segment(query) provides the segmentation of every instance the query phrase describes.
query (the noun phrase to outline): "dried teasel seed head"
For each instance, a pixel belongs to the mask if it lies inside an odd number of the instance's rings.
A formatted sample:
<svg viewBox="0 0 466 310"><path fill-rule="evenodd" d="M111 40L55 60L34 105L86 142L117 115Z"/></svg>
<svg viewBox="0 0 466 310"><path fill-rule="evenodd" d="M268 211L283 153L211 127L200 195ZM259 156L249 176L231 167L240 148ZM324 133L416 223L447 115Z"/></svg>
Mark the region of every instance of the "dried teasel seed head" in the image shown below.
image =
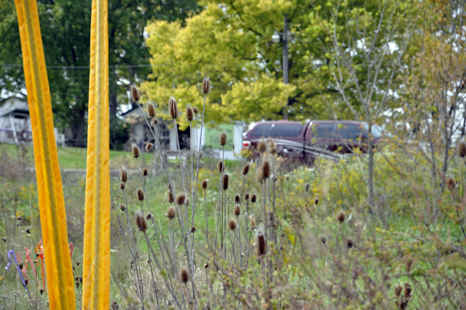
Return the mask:
<svg viewBox="0 0 466 310"><path fill-rule="evenodd" d="M209 77L204 77L204 79L202 85L202 93L206 95L207 94L210 92L210 81Z"/></svg>
<svg viewBox="0 0 466 310"><path fill-rule="evenodd" d="M226 174L223 176L222 185L222 189L224 190L228 190L229 186L229 176L230 175Z"/></svg>
<svg viewBox="0 0 466 310"><path fill-rule="evenodd" d="M321 239L321 241L325 246L327 239L325 236L321 236L320 241Z"/></svg>
<svg viewBox="0 0 466 310"><path fill-rule="evenodd" d="M191 107L187 107L186 110L186 119L190 122L192 122L194 119L194 113L192 108Z"/></svg>
<svg viewBox="0 0 466 310"><path fill-rule="evenodd" d="M137 214L136 217L136 226L138 227L139 231L145 231L147 228L147 222L143 215L139 214Z"/></svg>
<svg viewBox="0 0 466 310"><path fill-rule="evenodd" d="M149 172L148 173L148 169L144 168L142 174L144 175L142 176L147 176Z"/></svg>
<svg viewBox="0 0 466 310"><path fill-rule="evenodd" d="M178 116L178 109L176 100L172 97L169 101L169 112L170 116L172 119L176 119Z"/></svg>
<svg viewBox="0 0 466 310"><path fill-rule="evenodd" d="M339 211L341 212L338 212L336 217L339 223L343 223L344 222L346 218L346 213L345 215L344 211Z"/></svg>
<svg viewBox="0 0 466 310"><path fill-rule="evenodd" d="M176 204L180 205L184 205L186 200L186 195L184 194L179 194L176 198Z"/></svg>
<svg viewBox="0 0 466 310"><path fill-rule="evenodd" d="M250 165L249 163L245 165L242 170L242 173L244 176L248 174L250 170Z"/></svg>
<svg viewBox="0 0 466 310"><path fill-rule="evenodd" d="M120 181L125 183L126 182L127 182L128 177L127 172L125 168L122 168L120 171Z"/></svg>
<svg viewBox="0 0 466 310"><path fill-rule="evenodd" d="M131 85L131 97L134 102L138 102L140 99L140 94L137 88L133 85Z"/></svg>
<svg viewBox="0 0 466 310"><path fill-rule="evenodd" d="M257 202L257 198L256 194L252 194L251 198L251 202L254 203L256 203Z"/></svg>
<svg viewBox="0 0 466 310"><path fill-rule="evenodd" d="M319 201L319 199L317 198L315 198L315 205L318 205Z"/></svg>
<svg viewBox="0 0 466 310"><path fill-rule="evenodd" d="M396 297L399 297L400 296L403 289L401 285L397 284L394 286L394 290Z"/></svg>
<svg viewBox="0 0 466 310"><path fill-rule="evenodd" d="M208 182L205 178L201 183L201 187L205 190L208 186Z"/></svg>
<svg viewBox="0 0 466 310"><path fill-rule="evenodd" d="M121 182L123 183L120 183L120 189L123 190L125 189L125 183Z"/></svg>
<svg viewBox="0 0 466 310"><path fill-rule="evenodd" d="M124 204L120 204L120 209L121 211L125 211L126 210L126 206Z"/></svg>
<svg viewBox="0 0 466 310"><path fill-rule="evenodd" d="M234 209L234 213L237 217L238 216L241 214L241 209L239 205L236 205Z"/></svg>
<svg viewBox="0 0 466 310"><path fill-rule="evenodd" d="M407 300L411 295L412 289L409 283L405 282L404 285L404 295Z"/></svg>
<svg viewBox="0 0 466 310"><path fill-rule="evenodd" d="M458 155L463 158L466 156L466 144L463 142L461 142L458 147Z"/></svg>
<svg viewBox="0 0 466 310"><path fill-rule="evenodd" d="M194 114L197 115L199 112L198 108L195 106L192 108Z"/></svg>
<svg viewBox="0 0 466 310"><path fill-rule="evenodd" d="M156 112L155 107L152 103L150 103L147 105L147 109L148 115L151 119L152 118L156 116Z"/></svg>
<svg viewBox="0 0 466 310"><path fill-rule="evenodd" d="M290 176L288 175L286 175L285 178L288 183L290 179Z"/></svg>
<svg viewBox="0 0 466 310"><path fill-rule="evenodd" d="M269 221L270 223L274 223L275 221L275 215L273 211L270 211L269 214Z"/></svg>
<svg viewBox="0 0 466 310"><path fill-rule="evenodd" d="M150 152L153 148L154 145L151 143L147 143L145 147L146 152Z"/></svg>
<svg viewBox="0 0 466 310"><path fill-rule="evenodd" d="M262 168L262 175L264 179L266 179L270 178L271 174L271 169L270 164L268 160L265 160L262 165L261 170Z"/></svg>
<svg viewBox="0 0 466 310"><path fill-rule="evenodd" d="M189 206L190 202L190 200L191 199L187 198L185 204L187 206Z"/></svg>
<svg viewBox="0 0 466 310"><path fill-rule="evenodd" d="M44 289L40 289L40 294L42 295L43 294L45 290Z"/></svg>
<svg viewBox="0 0 466 310"><path fill-rule="evenodd" d="M132 154L134 158L138 158L140 155L140 150L138 146L137 145L133 145L132 148Z"/></svg>
<svg viewBox="0 0 466 310"><path fill-rule="evenodd" d="M151 220L152 218L152 216L149 212L146 216L147 221L148 220Z"/></svg>
<svg viewBox="0 0 466 310"><path fill-rule="evenodd" d="M232 219L231 218L228 222L228 226L230 230L234 231L235 230L237 225L236 226L236 221Z"/></svg>
<svg viewBox="0 0 466 310"><path fill-rule="evenodd" d="M2 237L3 242L7 242L7 238L6 237Z"/></svg>
<svg viewBox="0 0 466 310"><path fill-rule="evenodd" d="M276 140L270 139L269 141L270 153L274 155L278 152L277 147L275 141Z"/></svg>
<svg viewBox="0 0 466 310"><path fill-rule="evenodd" d="M22 217L20 216L19 216L15 219L18 221L22 221Z"/></svg>
<svg viewBox="0 0 466 310"><path fill-rule="evenodd" d="M138 189L137 192L137 197L139 201L143 201L145 197L144 193L142 189Z"/></svg>
<svg viewBox="0 0 466 310"><path fill-rule="evenodd" d="M448 178L447 183L447 185L446 183L448 189L453 192L456 187L456 183L453 178Z"/></svg>
<svg viewBox="0 0 466 310"><path fill-rule="evenodd" d="M310 186L309 182L308 184L307 182L305 185L305 191L308 192L309 192Z"/></svg>
<svg viewBox="0 0 466 310"><path fill-rule="evenodd" d="M410 272L413 262L412 258L407 258L405 262L406 264L406 269L408 273Z"/></svg>
<svg viewBox="0 0 466 310"><path fill-rule="evenodd" d="M257 254L260 256L265 255L267 250L266 248L266 244L264 234L261 232L257 234L256 246L257 248Z"/></svg>
<svg viewBox="0 0 466 310"><path fill-rule="evenodd" d="M251 228L255 228L256 226L256 220L254 215L250 215L249 219L251 226Z"/></svg>
<svg viewBox="0 0 466 310"><path fill-rule="evenodd" d="M194 227L192 227L190 232L193 234L196 232L196 227L192 226Z"/></svg>
<svg viewBox="0 0 466 310"><path fill-rule="evenodd" d="M354 245L354 243L352 239L350 238L348 238L347 241L347 245L348 249L351 249Z"/></svg>
<svg viewBox="0 0 466 310"><path fill-rule="evenodd" d="M175 198L173 193L169 190L167 193L167 197L168 203L172 204L174 202Z"/></svg>
<svg viewBox="0 0 466 310"><path fill-rule="evenodd" d="M154 127L158 124L158 119L157 118L153 118L151 121L151 126Z"/></svg>
<svg viewBox="0 0 466 310"><path fill-rule="evenodd" d="M176 209L173 207L169 207L171 208L168 208L166 215L169 219L174 219L176 215Z"/></svg>
<svg viewBox="0 0 466 310"><path fill-rule="evenodd" d="M204 266L204 268L207 268L205 269L209 268L209 264L207 261Z"/></svg>
<svg viewBox="0 0 466 310"><path fill-rule="evenodd" d="M227 142L227 136L225 132L222 132L220 135L219 142L221 146L225 146Z"/></svg>
<svg viewBox="0 0 466 310"><path fill-rule="evenodd" d="M261 153L262 153L266 152L267 148L267 144L265 140L263 139L262 139L258 142L257 146L257 150Z"/></svg>
<svg viewBox="0 0 466 310"><path fill-rule="evenodd" d="M220 173L224 172L225 168L224 162L222 161L223 160L219 161L217 165L217 169Z"/></svg>
<svg viewBox="0 0 466 310"><path fill-rule="evenodd" d="M186 269L182 269L180 273L180 278L181 282L185 284L187 283L189 279L189 275L187 270Z"/></svg>
<svg viewBox="0 0 466 310"><path fill-rule="evenodd" d="M244 197L245 201L249 201L250 196L249 193L245 193Z"/></svg>
<svg viewBox="0 0 466 310"><path fill-rule="evenodd" d="M234 198L235 204L239 204L240 203L240 199L241 199L239 194L236 194Z"/></svg>

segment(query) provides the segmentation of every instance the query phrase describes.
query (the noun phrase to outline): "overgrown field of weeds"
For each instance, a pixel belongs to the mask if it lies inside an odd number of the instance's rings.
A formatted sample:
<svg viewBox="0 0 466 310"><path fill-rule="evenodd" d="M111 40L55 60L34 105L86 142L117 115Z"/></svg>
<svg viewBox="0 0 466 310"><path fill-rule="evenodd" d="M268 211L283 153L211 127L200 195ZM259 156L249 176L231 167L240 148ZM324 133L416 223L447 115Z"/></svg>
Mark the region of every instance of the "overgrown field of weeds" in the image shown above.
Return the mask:
<svg viewBox="0 0 466 310"><path fill-rule="evenodd" d="M145 149L131 148L132 157L125 166L137 167L138 174L130 174L121 166L119 177L111 180L112 219L111 297L112 309L402 309L462 309L466 307L466 263L465 234L463 230L465 197L464 166L465 147L461 146L459 155L453 156L447 174L440 171L422 149L399 148L389 143L376 152L374 167L374 206L370 207L368 199L366 154L354 154L335 162L319 158L313 167L300 166L292 171L288 162L278 156L274 140L262 140L258 146L259 157L251 163L241 156L234 161L205 159L197 149L171 164L157 145L148 144ZM1 264L9 269L2 268L0 282L0 309L46 309L48 300L43 280L47 275L41 254L37 200L33 174L25 168L29 162L23 158L3 157L5 165L1 165ZM84 204L84 175L67 175L64 180L70 248L76 284L77 307L80 307L82 272L81 265ZM185 114L190 122L203 123L203 112L189 106ZM148 105L147 126L156 126L154 107ZM171 117L176 124L178 111L175 100L169 102ZM223 133L219 138L219 148L231 143L230 137ZM147 152L154 162L141 161L141 156Z"/></svg>

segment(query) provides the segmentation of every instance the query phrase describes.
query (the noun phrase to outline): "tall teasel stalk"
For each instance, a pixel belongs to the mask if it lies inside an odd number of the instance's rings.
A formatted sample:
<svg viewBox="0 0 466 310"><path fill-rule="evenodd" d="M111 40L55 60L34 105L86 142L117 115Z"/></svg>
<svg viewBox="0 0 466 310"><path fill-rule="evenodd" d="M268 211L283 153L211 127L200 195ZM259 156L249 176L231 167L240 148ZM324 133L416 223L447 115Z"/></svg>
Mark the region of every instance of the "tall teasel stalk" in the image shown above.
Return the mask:
<svg viewBox="0 0 466 310"><path fill-rule="evenodd" d="M91 34L91 64L90 69L88 142L86 188L84 241L83 262L83 309L109 309L110 287L110 196L109 161L109 121L108 98L108 23L107 19L108 7L106 0L93 0L92 5Z"/></svg>
<svg viewBox="0 0 466 310"><path fill-rule="evenodd" d="M22 50L24 71L32 126L34 154L40 215L45 258L47 269L47 286L50 309L75 309L75 291L71 261L68 249L67 230L65 208L61 177L58 162L57 149L55 140L52 109L45 60L42 43L37 5L36 0L15 0Z"/></svg>

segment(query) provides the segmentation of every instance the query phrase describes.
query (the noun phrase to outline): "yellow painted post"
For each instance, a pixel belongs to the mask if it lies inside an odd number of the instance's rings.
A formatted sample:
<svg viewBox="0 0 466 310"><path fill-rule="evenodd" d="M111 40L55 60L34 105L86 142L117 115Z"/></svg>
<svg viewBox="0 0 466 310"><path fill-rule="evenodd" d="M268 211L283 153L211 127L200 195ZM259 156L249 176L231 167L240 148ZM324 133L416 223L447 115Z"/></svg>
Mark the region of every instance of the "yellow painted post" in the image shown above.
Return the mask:
<svg viewBox="0 0 466 310"><path fill-rule="evenodd" d="M50 94L40 29L36 0L15 0L21 41L25 77L32 128L34 153L39 204L47 282L47 287L50 309L75 309L75 294L71 260L69 255L66 218L64 199L55 138Z"/></svg>
<svg viewBox="0 0 466 310"><path fill-rule="evenodd" d="M87 310L92 309L109 309L110 279L110 190L109 167L109 109L108 100L109 96L108 89L108 43L107 0L92 0L91 36L91 48L88 123L88 140L85 210L84 250L83 257L83 291L82 308Z"/></svg>

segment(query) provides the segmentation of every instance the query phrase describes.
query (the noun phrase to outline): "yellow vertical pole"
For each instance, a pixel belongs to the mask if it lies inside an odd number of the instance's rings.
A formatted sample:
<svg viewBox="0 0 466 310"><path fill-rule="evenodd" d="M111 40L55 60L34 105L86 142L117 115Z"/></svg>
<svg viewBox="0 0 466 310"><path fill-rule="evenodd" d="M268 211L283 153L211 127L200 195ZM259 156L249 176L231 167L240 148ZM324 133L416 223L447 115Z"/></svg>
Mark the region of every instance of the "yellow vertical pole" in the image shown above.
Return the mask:
<svg viewBox="0 0 466 310"><path fill-rule="evenodd" d="M61 177L58 161L57 150L54 132L52 108L39 22L36 0L15 0L21 41L25 77L33 136L34 155L42 232L45 263L47 274L47 287L50 309L75 309L75 293L71 261L68 246L66 216Z"/></svg>
<svg viewBox="0 0 466 310"><path fill-rule="evenodd" d="M82 309L109 309L110 273L110 190L109 167L109 109L108 100L109 96L108 89L108 7L107 0L92 0L91 34L91 49L88 120L87 165L85 205L85 219L83 265L83 290Z"/></svg>

